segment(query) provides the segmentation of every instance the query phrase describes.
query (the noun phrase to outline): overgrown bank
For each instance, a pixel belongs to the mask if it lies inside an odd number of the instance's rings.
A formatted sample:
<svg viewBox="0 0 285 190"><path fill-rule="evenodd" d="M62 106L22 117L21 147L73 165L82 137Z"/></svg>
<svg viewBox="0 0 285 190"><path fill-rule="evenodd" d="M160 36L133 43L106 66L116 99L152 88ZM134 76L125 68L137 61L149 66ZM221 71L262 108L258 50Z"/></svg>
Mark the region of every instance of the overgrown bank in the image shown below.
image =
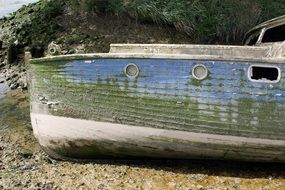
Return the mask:
<svg viewBox="0 0 285 190"><path fill-rule="evenodd" d="M187 36L191 37L192 41L196 43L240 43L243 37L244 33L257 24L266 20L285 14L285 0L253 0L249 1L245 0L238 1L234 0L149 0L142 1L138 0L110 0L106 1L84 0L66 0L62 1L50 0L42 0L33 6L23 8L12 16L8 18L0 20L1 28L0 37L4 42L10 44L16 42L25 45L45 45L55 38L56 32L61 32L63 29L58 17L66 14L70 15L73 14L75 20L79 17L87 14L90 16L95 14L100 16L105 15L116 15L120 20L131 19L141 23L149 23L155 25L160 25L173 27ZM11 20L13 21L12 27L8 27ZM110 23L108 16L104 22ZM12 33L15 33L12 37L8 35Z"/></svg>
<svg viewBox="0 0 285 190"><path fill-rule="evenodd" d="M285 0L274 0L270 1L266 0L243 0L239 1L235 0L156 0L147 0L143 1L137 0L113 0L105 1L83 0L71 0L71 5L74 9L98 12L107 12L121 16L123 15L127 15L140 21L152 22L158 24L165 24L173 26L178 30L192 37L193 40L198 43L214 43L218 42L223 43L238 43L242 40L244 33L257 24L268 19L285 14Z"/></svg>

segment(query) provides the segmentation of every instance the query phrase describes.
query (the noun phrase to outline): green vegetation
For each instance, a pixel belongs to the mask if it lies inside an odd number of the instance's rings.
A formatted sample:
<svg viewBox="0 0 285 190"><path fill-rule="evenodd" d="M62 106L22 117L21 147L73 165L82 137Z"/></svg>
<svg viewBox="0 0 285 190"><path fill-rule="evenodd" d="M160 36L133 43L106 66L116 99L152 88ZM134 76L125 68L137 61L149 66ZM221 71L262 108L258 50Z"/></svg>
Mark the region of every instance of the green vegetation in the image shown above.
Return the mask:
<svg viewBox="0 0 285 190"><path fill-rule="evenodd" d="M213 43L217 42L224 43L240 43L245 33L252 27L261 22L271 18L279 16L285 13L285 0L274 0L270 1L266 0L239 0L241 1L233 0L143 0L111 0L107 1L99 0L71 0L70 3L74 10L94 11L100 13L109 12L120 16L123 15L127 15L140 21L171 25L177 29L193 37L196 42L205 43Z"/></svg>
<svg viewBox="0 0 285 190"><path fill-rule="evenodd" d="M51 39L53 39L55 34L54 31L58 30L59 28L56 17L57 16L62 13L63 7L63 3L60 1L43 1L41 6L38 7L38 10L35 11L35 14L31 23L27 25L22 28L22 31L28 32L30 34L26 37L31 37L25 40L34 46L41 46L42 44L46 44L50 43Z"/></svg>
<svg viewBox="0 0 285 190"><path fill-rule="evenodd" d="M44 46L54 39L55 35L55 31L59 31L61 29L58 25L57 16L61 14L64 7L64 3L60 1L54 1L43 0L32 6L25 6L17 12L15 12L12 16L0 20L0 27L3 29L0 32L0 40L3 41L5 45L14 44L20 44L24 46L28 45L32 47L39 47Z"/></svg>
<svg viewBox="0 0 285 190"><path fill-rule="evenodd" d="M151 23L172 26L186 35L190 36L193 42L199 43L240 44L246 32L257 24L269 19L285 14L285 0L274 0L270 1L266 0L239 0L160 0L66 0L62 1L52 0L42 0L32 6L26 6L8 18L0 19L0 38L4 45L18 44L23 47L27 46L32 47L46 47L49 43L57 38L59 33L64 30L61 25L60 19L64 20L63 16L71 11L75 17L90 14L95 14L99 15L106 14L111 14L123 19L128 17L142 23Z"/></svg>

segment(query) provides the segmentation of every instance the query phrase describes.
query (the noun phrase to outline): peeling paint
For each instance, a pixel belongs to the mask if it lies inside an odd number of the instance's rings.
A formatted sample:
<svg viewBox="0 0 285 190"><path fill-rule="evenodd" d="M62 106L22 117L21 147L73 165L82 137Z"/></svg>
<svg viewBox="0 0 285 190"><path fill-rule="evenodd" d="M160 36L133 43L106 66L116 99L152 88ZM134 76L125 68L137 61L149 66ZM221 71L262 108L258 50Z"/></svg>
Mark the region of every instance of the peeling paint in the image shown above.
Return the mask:
<svg viewBox="0 0 285 190"><path fill-rule="evenodd" d="M104 122L171 130L201 133L281 140L285 140L285 92L284 74L279 83L270 84L266 83L256 83L249 80L246 72L250 65L257 62L199 61L195 60L143 59L103 59L52 61L43 62L34 60L31 65L32 78L31 89L31 101L32 113L36 113ZM192 67L202 62L209 70L209 76L201 81L192 78L191 73ZM134 63L140 67L140 76L134 80L124 76L124 67L130 63ZM241 157L243 152L234 153L222 145L215 147L226 152L224 157ZM282 74L285 70L285 65L277 62L272 64L281 69ZM46 98L45 105L38 99L39 95ZM245 151L254 152L255 149L242 147ZM50 102L57 103L51 106Z"/></svg>

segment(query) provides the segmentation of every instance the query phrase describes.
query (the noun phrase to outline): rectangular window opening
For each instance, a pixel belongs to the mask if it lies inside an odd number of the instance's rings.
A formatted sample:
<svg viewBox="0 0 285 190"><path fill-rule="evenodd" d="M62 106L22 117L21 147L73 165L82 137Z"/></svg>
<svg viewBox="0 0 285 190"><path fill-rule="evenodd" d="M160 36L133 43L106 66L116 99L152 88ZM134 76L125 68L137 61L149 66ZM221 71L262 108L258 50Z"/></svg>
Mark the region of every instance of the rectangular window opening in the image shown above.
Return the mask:
<svg viewBox="0 0 285 190"><path fill-rule="evenodd" d="M281 78L281 74L280 69L276 67L254 66L250 66L250 71L249 76L252 81L262 82L275 83L279 82L280 78Z"/></svg>

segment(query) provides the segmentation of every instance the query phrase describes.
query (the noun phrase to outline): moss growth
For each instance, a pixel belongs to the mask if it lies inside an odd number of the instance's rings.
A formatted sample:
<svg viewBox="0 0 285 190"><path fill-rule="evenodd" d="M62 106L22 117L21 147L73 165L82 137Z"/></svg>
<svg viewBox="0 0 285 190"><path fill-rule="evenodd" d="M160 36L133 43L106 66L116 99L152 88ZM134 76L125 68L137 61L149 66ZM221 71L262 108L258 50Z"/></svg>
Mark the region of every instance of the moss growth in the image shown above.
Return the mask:
<svg viewBox="0 0 285 190"><path fill-rule="evenodd" d="M32 134L30 119L29 98L29 94L18 91L20 90L15 90L7 93L7 94L4 98L0 99L0 126L1 142L9 142L14 150L20 148L19 155L16 157L27 158L31 157L32 152L39 150L35 139Z"/></svg>
<svg viewBox="0 0 285 190"><path fill-rule="evenodd" d="M6 98L0 99L0 124L0 128L6 126L1 126L3 124L7 125L10 127L23 125L23 120L26 120L25 124L29 123L29 104L27 100L28 100L28 94L17 93L17 91L15 92L10 92L7 96ZM17 124L14 123L16 122Z"/></svg>

